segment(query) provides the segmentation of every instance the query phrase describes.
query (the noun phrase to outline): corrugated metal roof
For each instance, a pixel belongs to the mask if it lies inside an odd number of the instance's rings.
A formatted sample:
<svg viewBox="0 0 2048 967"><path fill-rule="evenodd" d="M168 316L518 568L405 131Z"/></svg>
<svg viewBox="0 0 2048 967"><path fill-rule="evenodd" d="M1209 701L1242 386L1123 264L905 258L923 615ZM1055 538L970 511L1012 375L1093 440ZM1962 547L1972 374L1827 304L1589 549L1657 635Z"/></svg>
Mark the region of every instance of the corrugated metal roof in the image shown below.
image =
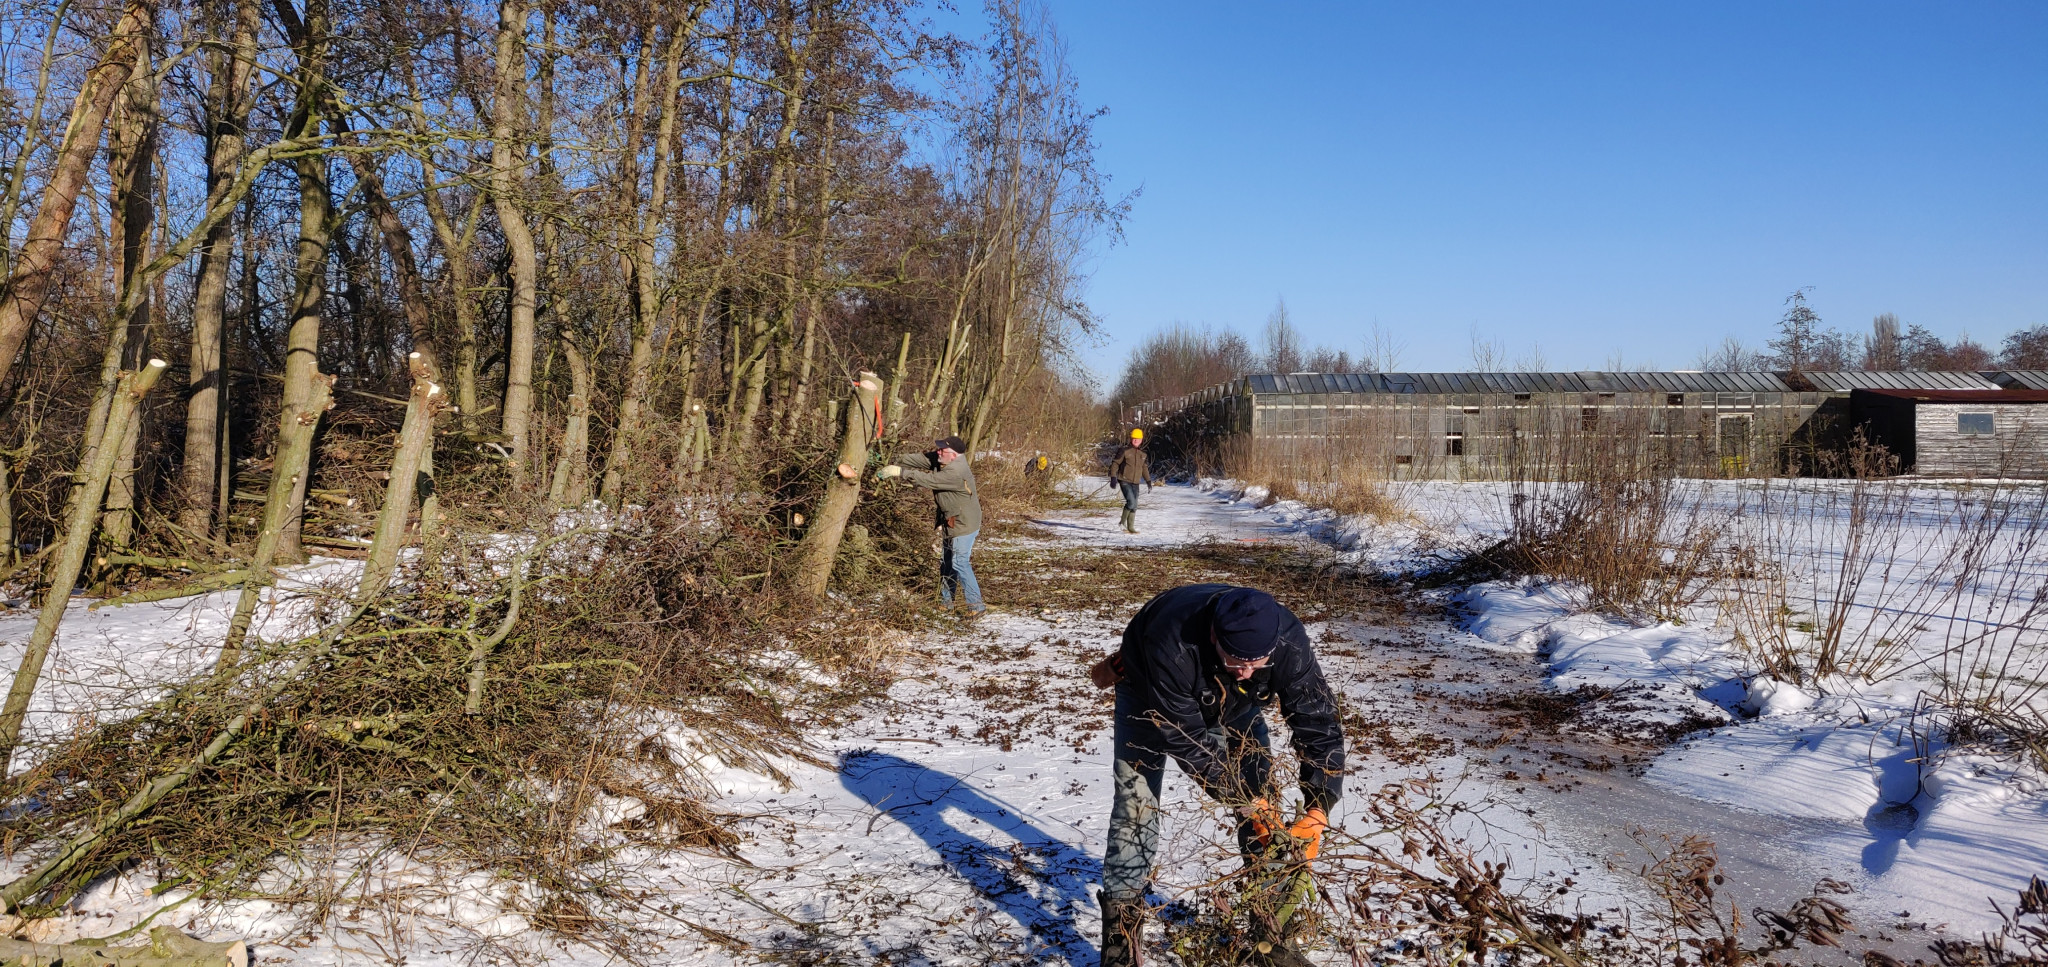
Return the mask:
<svg viewBox="0 0 2048 967"><path fill-rule="evenodd" d="M2001 371L1982 374L1995 383L2008 389L2037 390L2048 390L2048 371Z"/></svg>
<svg viewBox="0 0 2048 967"><path fill-rule="evenodd" d="M1659 372L1635 371L1586 373L1587 383L1599 392L1679 392L1729 392L1746 393L1769 392L1789 392L1793 389L1773 372Z"/></svg>
<svg viewBox="0 0 2048 967"><path fill-rule="evenodd" d="M1865 394L1920 402L1966 404L2048 403L2048 391L2015 389L1935 390L1885 389L1859 389L1851 393L1852 397Z"/></svg>
<svg viewBox="0 0 2048 967"><path fill-rule="evenodd" d="M1706 373L1702 372L1585 372L1415 372L1348 374L1264 374L1245 377L1245 387L1254 394L1348 394L1363 393L1472 394L1620 392L1789 392L1793 389L1771 372Z"/></svg>
<svg viewBox="0 0 2048 967"><path fill-rule="evenodd" d="M2005 386L2016 389L2048 389L2048 371L2018 371L1984 374L1956 371L1820 372L1781 374L1770 372L1416 372L1344 374L1293 373L1249 375L1225 391L1291 395L1380 393L1441 395L1531 393L1781 393L1806 389L1836 393L1859 389L1944 390L1989 390Z"/></svg>
<svg viewBox="0 0 2048 967"><path fill-rule="evenodd" d="M1841 392L1857 389L1941 390L1996 390L1999 386L1975 372L1947 371L1902 371L1868 372L1849 371L1845 372L1807 372L1799 374L1821 391Z"/></svg>

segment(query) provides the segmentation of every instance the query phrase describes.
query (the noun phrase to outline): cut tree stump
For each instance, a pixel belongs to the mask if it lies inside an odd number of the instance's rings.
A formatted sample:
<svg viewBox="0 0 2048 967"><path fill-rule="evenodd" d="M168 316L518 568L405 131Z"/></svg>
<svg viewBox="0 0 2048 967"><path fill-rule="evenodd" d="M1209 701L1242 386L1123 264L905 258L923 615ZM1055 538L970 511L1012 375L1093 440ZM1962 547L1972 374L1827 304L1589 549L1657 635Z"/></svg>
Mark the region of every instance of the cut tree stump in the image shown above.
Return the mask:
<svg viewBox="0 0 2048 967"><path fill-rule="evenodd" d="M867 464L869 447L880 436L879 405L882 386L875 373L863 371L853 386L853 398L849 401L836 475L828 481L809 526L800 543L794 590L799 598L814 602L824 597L846 525L858 503L861 491L860 478Z"/></svg>

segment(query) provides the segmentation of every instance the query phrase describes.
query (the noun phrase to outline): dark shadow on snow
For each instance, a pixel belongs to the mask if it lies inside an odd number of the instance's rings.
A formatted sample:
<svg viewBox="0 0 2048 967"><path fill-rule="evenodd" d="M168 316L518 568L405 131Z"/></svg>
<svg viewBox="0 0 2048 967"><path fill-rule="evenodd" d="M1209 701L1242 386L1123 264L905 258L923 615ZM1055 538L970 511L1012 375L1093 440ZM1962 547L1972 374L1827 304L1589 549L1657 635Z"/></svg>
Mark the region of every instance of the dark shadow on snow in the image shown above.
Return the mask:
<svg viewBox="0 0 2048 967"><path fill-rule="evenodd" d="M1058 528L1091 532L1106 532L1108 528L1089 526L1081 523L1035 518L1029 518L1028 522L1035 525L1051 528Z"/></svg>
<svg viewBox="0 0 2048 967"><path fill-rule="evenodd" d="M838 767L842 785L882 813L916 833L955 872L1037 938L1059 949L1074 964L1094 963L1099 957L1095 947L1074 927L1077 913L1094 905L1086 886L1100 879L1100 862L1029 823L1010 806L983 796L965 780L893 755L863 749L843 754ZM998 846L984 840L982 827L1003 832L1015 844Z"/></svg>
<svg viewBox="0 0 2048 967"><path fill-rule="evenodd" d="M1877 769L1877 801L1866 814L1864 824L1872 839L1863 850L1861 861L1866 871L1873 875L1883 875L1896 863L1901 846L1913 834L1920 819L1920 810L1917 804L1922 794L1918 757L1924 753L1912 743L1900 741L1903 737L1894 733L1891 754L1873 760L1873 764Z"/></svg>

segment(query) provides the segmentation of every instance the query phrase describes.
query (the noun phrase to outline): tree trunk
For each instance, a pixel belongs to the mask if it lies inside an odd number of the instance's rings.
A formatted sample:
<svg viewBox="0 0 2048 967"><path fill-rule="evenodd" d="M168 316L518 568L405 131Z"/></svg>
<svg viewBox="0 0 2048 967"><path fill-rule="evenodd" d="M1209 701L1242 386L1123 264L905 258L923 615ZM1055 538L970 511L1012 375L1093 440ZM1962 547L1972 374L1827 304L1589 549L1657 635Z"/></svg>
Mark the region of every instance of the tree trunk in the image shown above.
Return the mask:
<svg viewBox="0 0 2048 967"><path fill-rule="evenodd" d="M200 251L193 306L185 439L181 473L179 525L195 535L211 536L216 486L223 460L222 426L224 378L225 313L233 244L233 223L229 219L208 230ZM253 73L260 16L258 0L236 0L233 48L209 52L211 78L207 101L208 160L206 177L210 197L235 178L243 154L250 106L249 83Z"/></svg>
<svg viewBox="0 0 2048 967"><path fill-rule="evenodd" d="M817 328L824 304L826 248L830 225L832 186L831 152L836 128L836 111L828 108L819 149L818 186L810 270L811 286L807 299L806 318L800 349L789 419L784 431L785 440L795 439L803 421L813 374Z"/></svg>
<svg viewBox="0 0 2048 967"><path fill-rule="evenodd" d="M591 375L587 360L564 329L562 339L563 353L571 372L572 392L568 400L569 409L562 447L553 475L550 496L551 503L558 507L579 507L588 500L589 426Z"/></svg>
<svg viewBox="0 0 2048 967"><path fill-rule="evenodd" d="M501 0L496 41L496 84L492 114L492 158L488 189L506 241L511 285L506 384L500 422L511 450L511 475L514 491L524 491L527 485L538 282L538 261L534 238L519 203L525 154L515 143L515 120L523 115L527 77L525 43L527 19L522 0Z"/></svg>
<svg viewBox="0 0 2048 967"><path fill-rule="evenodd" d="M656 236L666 210L671 150L680 111L681 62L685 41L691 36L695 13L693 9L691 19L674 27L662 58L661 112L655 137L651 186L646 208L639 213L629 261L633 287L631 292L634 315L627 383L620 400L619 414L604 469L599 498L615 509L622 499L624 469L633 458L633 449L640 434L653 361L653 340L659 317L661 301L656 276Z"/></svg>
<svg viewBox="0 0 2048 967"><path fill-rule="evenodd" d="M413 352L409 359L413 385L373 540L355 596L357 606L366 607L388 587L406 531L426 455L432 447L432 423L445 397L422 353Z"/></svg>
<svg viewBox="0 0 2048 967"><path fill-rule="evenodd" d="M7 776L30 701L90 547L99 510L118 451L110 439L91 449L91 463L79 466L79 485L73 489L57 556L48 571L45 595L32 634L0 715L0 777ZM118 382L103 437L125 434L143 399L168 367L162 360L152 360L139 371L124 373Z"/></svg>
<svg viewBox="0 0 2048 967"><path fill-rule="evenodd" d="M108 114L118 93L126 86L152 30L154 6L150 0L129 0L113 31L102 59L88 72L72 107L64 136L55 154L36 214L31 221L17 259L0 294L0 385L4 385L49 291L79 195L89 177L92 158L96 155Z"/></svg>
<svg viewBox="0 0 2048 967"><path fill-rule="evenodd" d="M880 429L876 416L882 385L875 373L863 371L855 387L854 398L847 407L845 427L835 474L829 481L800 545L794 590L800 599L813 602L823 598L846 526L859 501L861 482L868 460L868 451Z"/></svg>
<svg viewBox="0 0 2048 967"><path fill-rule="evenodd" d="M283 403L287 420L314 408L324 411L332 380L320 374L318 354L330 243L333 230L329 164L325 154L311 154L294 159L299 191L299 231L284 376ZM323 123L325 58L329 41L327 0L306 0L304 22L296 37L298 98L289 128L294 138L318 137ZM290 510L289 516L274 522L278 530L274 552L277 559L294 563L306 560L300 541L305 490L311 476L304 465L288 471L282 466L283 448L280 442L280 466L273 469L273 479L287 476L296 489L278 508L266 507L265 530L272 528L272 510ZM305 454L310 464L311 441L309 428Z"/></svg>
<svg viewBox="0 0 2048 967"><path fill-rule="evenodd" d="M412 351L421 355L428 370L438 376L442 372L434 337L430 307L414 250L411 232L385 192L377 160L366 152L348 152L348 157L367 207L377 225L384 250L391 264L393 280L406 318Z"/></svg>
<svg viewBox="0 0 2048 967"><path fill-rule="evenodd" d="M439 189L429 188L422 193L422 199L445 261L452 315L455 323L454 401L464 432L473 436L479 429L480 403L476 309L469 254L479 210L473 209L464 225L458 228L443 203ZM424 179L430 185L439 177L431 162L422 160Z"/></svg>
<svg viewBox="0 0 2048 967"><path fill-rule="evenodd" d="M60 2L50 11L45 30L43 47L38 64L34 95L28 110L21 116L22 130L17 141L18 149L6 174L4 192L0 192L0 225L16 225L28 170L42 136L42 125L51 88L53 67L59 63L57 44L64 35L63 22L70 10L69 4ZM13 270L15 254L11 237L0 238L0 278L4 278Z"/></svg>
<svg viewBox="0 0 2048 967"><path fill-rule="evenodd" d="M287 400L282 411L275 459L257 543L249 562L249 579L242 588L217 665L221 668L232 667L237 660L262 588L271 582L271 567L280 559L285 525L300 518L313 446L321 416L329 406L333 377L316 374L308 398L295 402Z"/></svg>
<svg viewBox="0 0 2048 967"><path fill-rule="evenodd" d="M0 453L0 569L9 569L14 562L17 554L12 498L12 463L10 454Z"/></svg>
<svg viewBox="0 0 2048 967"><path fill-rule="evenodd" d="M121 100L109 141L110 180L114 189L114 225L110 235L119 245L116 276L119 306L127 309L120 370L136 371L142 367L151 320L150 281L143 276L155 223L155 180L158 133L158 97L152 63L153 37L141 45L135 70ZM134 533L136 453L143 419L132 419L118 440L116 458L106 494L101 530L104 541L119 548L131 545Z"/></svg>
<svg viewBox="0 0 2048 967"><path fill-rule="evenodd" d="M754 329L747 361L745 365L742 403L734 420L735 426L733 454L746 454L753 448L756 426L764 401L772 342L775 336L775 327L758 314L751 314Z"/></svg>
<svg viewBox="0 0 2048 967"><path fill-rule="evenodd" d="M911 340L911 333L906 331L901 334L899 351L889 384L885 401L886 421L889 426L897 425L901 419L904 403L900 395L906 379L908 364L908 357Z"/></svg>
<svg viewBox="0 0 2048 967"><path fill-rule="evenodd" d="M245 941L210 943L196 940L167 927L151 929L149 942L123 947L96 943L50 944L0 938L0 962L28 967L56 967L61 964L97 967L250 967L252 961Z"/></svg>
<svg viewBox="0 0 2048 967"><path fill-rule="evenodd" d="M780 73L782 100L779 126L772 142L770 165L756 210L756 223L765 226L779 221L785 268L783 304L777 308L773 322L756 310L750 313L755 329L743 401L733 437L735 453L751 450L764 402L774 344L793 328L794 311L795 229L785 205L788 190L791 141L804 111L811 74L808 67L816 25L801 44L796 41L795 6L786 2L779 13L775 40L783 55L784 67Z"/></svg>

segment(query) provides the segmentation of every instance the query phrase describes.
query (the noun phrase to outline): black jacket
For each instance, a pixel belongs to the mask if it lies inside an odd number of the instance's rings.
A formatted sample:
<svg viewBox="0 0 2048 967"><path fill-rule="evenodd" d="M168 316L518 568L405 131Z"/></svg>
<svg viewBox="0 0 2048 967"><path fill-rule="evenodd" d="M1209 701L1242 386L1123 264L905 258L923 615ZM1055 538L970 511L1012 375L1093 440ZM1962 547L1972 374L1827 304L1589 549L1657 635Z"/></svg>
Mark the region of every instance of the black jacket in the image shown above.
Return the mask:
<svg viewBox="0 0 2048 967"><path fill-rule="evenodd" d="M1345 762L1344 738L1335 703L1301 622L1289 612L1283 622L1278 645L1268 666L1241 683L1224 667L1210 636L1211 600L1232 585L1204 584L1174 588L1150 600L1127 625L1121 642L1124 682L1146 717L1159 728L1164 748L1209 794L1225 802L1246 802L1259 791L1240 789L1237 770L1228 767L1226 753L1207 738L1207 730L1260 711L1277 697L1302 766L1301 782L1306 804L1329 809L1339 799Z"/></svg>

